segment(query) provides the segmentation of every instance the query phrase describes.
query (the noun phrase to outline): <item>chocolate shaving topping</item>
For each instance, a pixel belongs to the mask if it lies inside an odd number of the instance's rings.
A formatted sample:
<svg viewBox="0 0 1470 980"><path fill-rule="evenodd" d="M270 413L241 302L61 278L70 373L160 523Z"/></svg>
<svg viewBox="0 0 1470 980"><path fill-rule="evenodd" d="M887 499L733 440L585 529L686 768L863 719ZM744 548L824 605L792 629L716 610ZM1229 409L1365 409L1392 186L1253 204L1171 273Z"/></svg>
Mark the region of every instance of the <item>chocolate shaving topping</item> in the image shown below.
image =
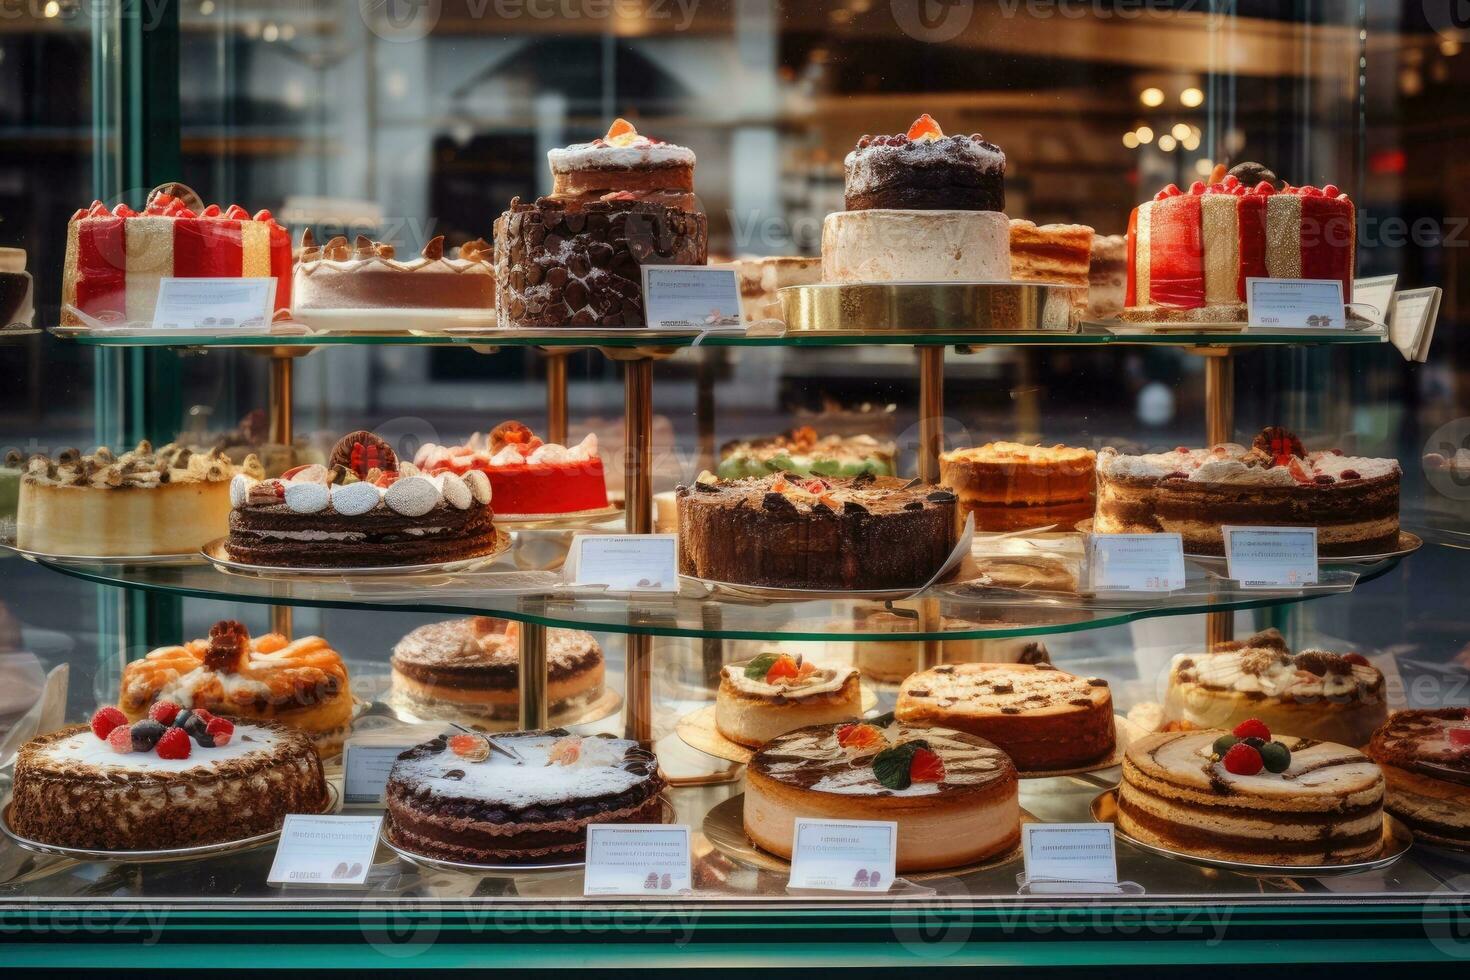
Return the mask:
<svg viewBox="0 0 1470 980"><path fill-rule="evenodd" d="M444 254L444 236L440 235L435 237L425 244L421 252L422 257L429 260L438 260L443 258Z"/></svg>

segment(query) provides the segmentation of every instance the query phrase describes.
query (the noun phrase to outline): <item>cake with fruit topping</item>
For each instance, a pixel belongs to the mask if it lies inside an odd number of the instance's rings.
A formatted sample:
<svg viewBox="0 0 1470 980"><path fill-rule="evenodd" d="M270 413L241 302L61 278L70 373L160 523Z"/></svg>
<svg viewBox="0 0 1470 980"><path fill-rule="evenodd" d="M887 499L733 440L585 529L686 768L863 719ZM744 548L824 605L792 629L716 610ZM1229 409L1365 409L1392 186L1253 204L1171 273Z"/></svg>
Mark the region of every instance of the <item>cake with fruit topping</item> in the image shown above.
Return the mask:
<svg viewBox="0 0 1470 980"><path fill-rule="evenodd" d="M996 441L979 446L943 452L940 457L940 482L959 496L958 520L973 513L976 530L1005 531L1059 524L1067 531L1094 513L1096 454L1090 449L1062 446L1044 447Z"/></svg>
<svg viewBox="0 0 1470 980"><path fill-rule="evenodd" d="M822 667L797 655L767 651L750 660L723 665L716 700L716 728L725 739L750 747L758 747L795 728L858 719L862 713L859 677L856 668Z"/></svg>
<svg viewBox="0 0 1470 980"><path fill-rule="evenodd" d="M92 318L112 322L135 322L152 325L160 280L166 277L201 278L273 278L276 282L275 305L278 310L291 306L292 250L288 232L264 209L252 215L236 204L222 210L218 205L204 206L195 193L183 185L169 184L153 190L141 214L122 203L111 209L99 201L75 213L68 224L62 291L62 324L72 326L84 323L73 310Z"/></svg>
<svg viewBox="0 0 1470 980"><path fill-rule="evenodd" d="M388 566L446 562L492 555L498 547L489 479L481 472L424 474L411 464L401 463L388 443L369 431L358 431L343 437L333 449L328 466L313 464L291 470L276 479L259 480L241 475L232 482L227 550L232 560L253 565L316 567Z"/></svg>
<svg viewBox="0 0 1470 980"><path fill-rule="evenodd" d="M1358 750L1338 744L1284 736L1275 739L1265 724L1251 719L1232 732L1219 730L1155 733L1135 740L1126 751L1118 797L1117 829L1140 842L1208 859L1277 866L1322 866L1372 860L1382 849L1384 778L1377 765Z"/></svg>
<svg viewBox="0 0 1470 980"><path fill-rule="evenodd" d="M21 548L47 554L108 557L117 556L191 555L226 531L229 519L231 479L241 474L243 479L264 476L259 461L251 455L240 468L222 453L199 453L174 443L156 448L146 441L117 456L105 446L86 456L73 449L62 450L56 457L35 454L25 461L19 489L16 517L16 543Z"/></svg>
<svg viewBox="0 0 1470 980"><path fill-rule="evenodd" d="M728 480L783 472L803 479L815 476L853 477L866 473L875 476L896 476L896 445L891 441L882 441L865 434L846 436L831 434L820 437L812 426L799 426L786 433L761 439L733 441L722 446L716 476Z"/></svg>
<svg viewBox="0 0 1470 980"><path fill-rule="evenodd" d="M358 704L351 691L347 670L340 655L319 635L289 640L274 632L252 638L240 622L224 620L211 627L208 638L159 648L124 666L118 705L131 722L181 711L202 709L244 720L279 723L307 734L325 759L339 754Z"/></svg>
<svg viewBox="0 0 1470 980"><path fill-rule="evenodd" d="M416 309L490 311L495 305L495 284L490 245L481 239L461 245L456 258L446 258L444 236L436 236L425 245L417 258L398 259L394 246L359 235L351 246L344 236L337 236L318 248L308 228L303 234L294 276L293 311L384 309Z"/></svg>
<svg viewBox="0 0 1470 980"><path fill-rule="evenodd" d="M845 210L827 215L822 235L823 281L830 282L1008 281L1011 277L1010 224L1004 212L1005 154L978 134L948 137L931 117L923 113L904 135L862 137L845 159Z"/></svg>
<svg viewBox="0 0 1470 980"><path fill-rule="evenodd" d="M1398 547L1400 468L1396 460L1347 456L1336 450L1307 452L1295 435L1276 426L1259 432L1250 448L1230 443L1206 449L1176 448L1173 452L1132 455L1105 448L1097 455L1098 494L1094 530L1097 534L1180 532L1186 554L1224 555L1222 525L1316 527L1320 556L1362 555L1392 551Z"/></svg>
<svg viewBox="0 0 1470 980"><path fill-rule="evenodd" d="M956 544L955 495L944 488L914 487L897 478L873 477L799 479L780 474L722 482L706 474L691 487L677 488L680 574L721 582L802 589L859 590L916 589L926 584L941 569Z"/></svg>
<svg viewBox="0 0 1470 980"><path fill-rule="evenodd" d="M403 752L389 773L386 792L389 838L399 847L431 858L477 864L548 863L579 860L584 855L587 825L595 823L661 823L663 805L659 795L664 786L655 757L632 741L602 736L578 736L559 729L487 736L465 733L439 737Z"/></svg>
<svg viewBox="0 0 1470 980"><path fill-rule="evenodd" d="M1246 286L1248 278L1300 278L1341 281L1344 302L1351 302L1356 250L1355 205L1335 185L1294 187L1277 184L1273 174L1256 164L1241 164L1225 175L1219 167L1208 184L1197 180L1186 192L1171 184L1131 213L1127 237L1128 273L1123 319L1136 322L1243 322L1247 319Z"/></svg>
<svg viewBox="0 0 1470 980"><path fill-rule="evenodd" d="M1003 855L1015 849L1021 835L1017 769L1003 751L981 738L951 729L853 723L808 726L774 738L755 755L747 769L743 820L745 832L759 848L790 860L796 818L893 821L897 824L896 871L902 873L961 867Z"/></svg>
<svg viewBox="0 0 1470 980"><path fill-rule="evenodd" d="M970 663L940 665L909 676L901 685L895 711L898 722L915 727L932 726L957 729L987 739L1005 751L1022 771L1062 770L1108 760L1115 747L1115 728L1111 692L1105 679L1076 677L1049 664L1000 664Z"/></svg>
<svg viewBox="0 0 1470 980"><path fill-rule="evenodd" d="M1230 728L1253 716L1278 733L1363 747L1387 716L1384 675L1359 654L1308 650L1292 655L1278 631L1269 630L1246 639L1218 645L1212 652L1177 655L1171 664L1163 710L1164 730Z"/></svg>
<svg viewBox="0 0 1470 980"><path fill-rule="evenodd" d="M410 632L393 647L390 703L421 719L439 719L494 728L514 727L519 711L520 656L519 651L520 624L492 617L474 617L428 624ZM605 669L603 652L593 635L582 631L553 628L546 633L546 699L552 720L572 717L603 696Z"/></svg>
<svg viewBox="0 0 1470 980"><path fill-rule="evenodd" d="M131 851L186 848L245 839L279 830L287 813L322 813L330 799L317 752L304 734L276 724L232 720L203 711L178 710L167 722L149 718L130 724L120 709L105 706L94 715L90 725L73 725L23 744L15 762L13 797L8 812L9 827L19 836L45 844L90 850Z"/></svg>
<svg viewBox="0 0 1470 980"><path fill-rule="evenodd" d="M413 464L430 475L449 472L464 476L473 471L485 473L489 480L498 516L505 517L564 514L607 508L608 502L604 470L596 435L589 433L578 445L571 447L545 443L520 421L503 422L487 435L476 432L462 445L449 446L427 443L419 448Z"/></svg>
<svg viewBox="0 0 1470 980"><path fill-rule="evenodd" d="M1470 851L1470 707L1396 711L1373 735L1366 753L1382 768L1387 786L1386 810L1409 826L1417 839L1440 846Z"/></svg>
<svg viewBox="0 0 1470 980"><path fill-rule="evenodd" d="M620 119L598 140L548 152L553 178L553 193L528 204L516 197L495 224L494 233L499 325L506 328L612 327L643 326L642 265L704 265L707 260L708 221L693 195L694 152L638 134L630 124Z"/></svg>

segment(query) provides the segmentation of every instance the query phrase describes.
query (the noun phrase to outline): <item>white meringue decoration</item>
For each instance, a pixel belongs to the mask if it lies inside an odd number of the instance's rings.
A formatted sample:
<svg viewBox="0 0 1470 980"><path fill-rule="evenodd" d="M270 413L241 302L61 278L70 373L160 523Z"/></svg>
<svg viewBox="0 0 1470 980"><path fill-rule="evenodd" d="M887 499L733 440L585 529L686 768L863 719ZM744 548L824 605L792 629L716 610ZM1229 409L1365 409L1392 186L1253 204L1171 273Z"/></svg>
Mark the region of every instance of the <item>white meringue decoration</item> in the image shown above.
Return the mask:
<svg viewBox="0 0 1470 980"><path fill-rule="evenodd" d="M385 505L398 514L410 517L422 516L430 511L441 499L440 492L432 480L421 476L408 476L399 479L388 487L383 497Z"/></svg>
<svg viewBox="0 0 1470 980"><path fill-rule="evenodd" d="M331 499L331 494L327 484L316 482L300 482L292 481L285 486L284 502L291 511L301 514L312 514L325 510Z"/></svg>
<svg viewBox="0 0 1470 980"><path fill-rule="evenodd" d="M230 504L233 509L239 509L245 504L250 488L256 481L243 474L237 474L232 479L230 485Z"/></svg>
<svg viewBox="0 0 1470 980"><path fill-rule="evenodd" d="M525 458L517 447L508 444L497 453L493 455L490 461L490 465L497 466L517 465L525 462Z"/></svg>
<svg viewBox="0 0 1470 980"><path fill-rule="evenodd" d="M555 443L539 446L525 461L530 464L556 464L570 461L570 452L564 447Z"/></svg>
<svg viewBox="0 0 1470 980"><path fill-rule="evenodd" d="M309 464L290 478L293 483L312 483L326 485L330 475L329 469L320 464Z"/></svg>
<svg viewBox="0 0 1470 980"><path fill-rule="evenodd" d="M440 476L440 486L443 497L454 509L465 510L469 508L473 502L473 496L465 480L453 473L445 473Z"/></svg>
<svg viewBox="0 0 1470 980"><path fill-rule="evenodd" d="M589 433L578 445L571 450L570 457L572 461L583 462L598 458L599 454L598 436L594 433Z"/></svg>
<svg viewBox="0 0 1470 980"><path fill-rule="evenodd" d="M347 516L354 516L364 514L376 507L382 498L382 491L373 484L365 482L357 482L334 487L331 492L331 504L337 513Z"/></svg>
<svg viewBox="0 0 1470 980"><path fill-rule="evenodd" d="M492 498L492 491L490 482L486 474L478 470L471 470L465 475L464 479L475 501L482 505L490 505Z"/></svg>

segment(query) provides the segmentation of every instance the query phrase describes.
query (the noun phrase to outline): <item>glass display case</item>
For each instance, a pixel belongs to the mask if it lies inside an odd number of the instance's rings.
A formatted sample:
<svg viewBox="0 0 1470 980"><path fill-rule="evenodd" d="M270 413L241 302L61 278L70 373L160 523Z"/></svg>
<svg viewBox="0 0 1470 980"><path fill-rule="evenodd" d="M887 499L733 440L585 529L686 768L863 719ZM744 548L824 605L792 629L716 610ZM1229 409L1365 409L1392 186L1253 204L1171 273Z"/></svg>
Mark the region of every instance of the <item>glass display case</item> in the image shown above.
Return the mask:
<svg viewBox="0 0 1470 980"><path fill-rule="evenodd" d="M1470 22L1421 2L568 2L365 4L163 0L134 8L58 2L29 10L0 30L0 72L19 96L0 107L0 254L0 303L24 271L28 289L0 325L0 578L0 921L14 966L67 965L174 966L182 946L218 956L271 942L285 966L594 968L1179 965L1297 964L1462 961L1470 952L1470 637L1460 577L1470 558L1470 425L1462 349L1464 101ZM690 886L587 894L585 826L687 826ZM895 870L830 890L792 884L794 819L893 821ZM372 861L329 885L274 880L284 814L386 817ZM741 323L646 326L641 270L656 265L734 267ZM646 544L672 532L679 579L622 586L573 574L567 560L593 534ZM1037 827L1109 827L1114 881L1048 880ZM1342 285L1329 325L1283 326L1244 302L1251 279ZM1259 581L1242 572L1221 525L1312 530L1309 558L1288 570L1272 537ZM237 315L228 289L162 308L161 280L273 288L256 323Z"/></svg>

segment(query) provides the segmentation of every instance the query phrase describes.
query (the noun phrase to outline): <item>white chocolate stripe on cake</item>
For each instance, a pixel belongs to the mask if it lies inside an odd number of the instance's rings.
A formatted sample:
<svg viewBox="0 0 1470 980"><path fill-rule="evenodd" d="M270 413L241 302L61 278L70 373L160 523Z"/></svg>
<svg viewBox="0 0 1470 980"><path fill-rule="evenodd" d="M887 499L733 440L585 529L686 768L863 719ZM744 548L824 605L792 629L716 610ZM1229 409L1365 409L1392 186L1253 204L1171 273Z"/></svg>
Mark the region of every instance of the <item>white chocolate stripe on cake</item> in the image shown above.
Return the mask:
<svg viewBox="0 0 1470 980"><path fill-rule="evenodd" d="M123 222L126 257L125 313L129 321L152 323L160 279L174 274L174 234L177 219L144 215L130 218Z"/></svg>
<svg viewBox="0 0 1470 980"><path fill-rule="evenodd" d="M1204 261L1205 303L1210 305L1240 302L1239 288L1239 243L1238 200L1231 194L1210 194L1202 197L1202 214Z"/></svg>
<svg viewBox="0 0 1470 980"><path fill-rule="evenodd" d="M1150 293L1151 279L1151 213L1154 202L1146 202L1138 207L1135 234L1134 274L1135 288L1135 306L1145 306L1153 304Z"/></svg>
<svg viewBox="0 0 1470 980"><path fill-rule="evenodd" d="M1276 194L1267 198L1266 217L1266 263L1268 274L1273 278L1300 278L1302 273L1301 256L1301 244L1302 198L1295 194Z"/></svg>
<svg viewBox="0 0 1470 980"><path fill-rule="evenodd" d="M242 244L242 276L249 278L267 278L271 276L271 260L270 247L271 225L266 221L240 221Z"/></svg>

